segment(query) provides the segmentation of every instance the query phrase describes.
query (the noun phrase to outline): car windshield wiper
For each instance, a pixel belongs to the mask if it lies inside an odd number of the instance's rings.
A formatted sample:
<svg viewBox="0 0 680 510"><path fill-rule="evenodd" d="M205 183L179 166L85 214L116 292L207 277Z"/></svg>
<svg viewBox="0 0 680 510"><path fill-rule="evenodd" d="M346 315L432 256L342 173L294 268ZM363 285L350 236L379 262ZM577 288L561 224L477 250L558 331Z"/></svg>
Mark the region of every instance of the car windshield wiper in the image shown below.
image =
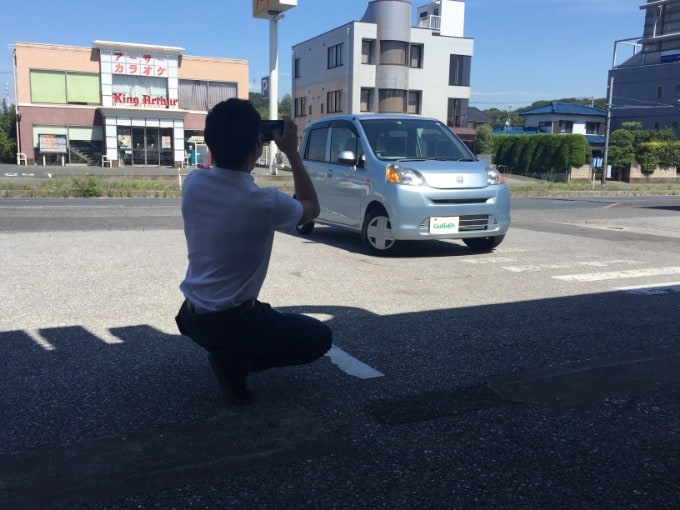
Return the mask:
<svg viewBox="0 0 680 510"><path fill-rule="evenodd" d="M425 158L426 160L437 161L447 161L466 162L472 162L477 160L470 158L466 158L444 157L431 157L429 158Z"/></svg>

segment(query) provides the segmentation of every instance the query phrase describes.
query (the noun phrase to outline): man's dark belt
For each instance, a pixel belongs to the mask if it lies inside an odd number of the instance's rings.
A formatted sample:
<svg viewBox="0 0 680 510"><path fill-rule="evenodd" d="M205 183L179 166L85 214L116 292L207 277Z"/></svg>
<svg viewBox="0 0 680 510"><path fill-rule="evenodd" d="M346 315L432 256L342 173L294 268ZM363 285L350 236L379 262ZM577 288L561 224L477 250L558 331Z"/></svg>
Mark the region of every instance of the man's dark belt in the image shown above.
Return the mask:
<svg viewBox="0 0 680 510"><path fill-rule="evenodd" d="M193 304L189 300L185 300L186 306L189 311L195 314L206 315L229 317L237 317L243 315L253 309L255 305L256 299L250 299L235 307L225 310L210 312L197 312Z"/></svg>

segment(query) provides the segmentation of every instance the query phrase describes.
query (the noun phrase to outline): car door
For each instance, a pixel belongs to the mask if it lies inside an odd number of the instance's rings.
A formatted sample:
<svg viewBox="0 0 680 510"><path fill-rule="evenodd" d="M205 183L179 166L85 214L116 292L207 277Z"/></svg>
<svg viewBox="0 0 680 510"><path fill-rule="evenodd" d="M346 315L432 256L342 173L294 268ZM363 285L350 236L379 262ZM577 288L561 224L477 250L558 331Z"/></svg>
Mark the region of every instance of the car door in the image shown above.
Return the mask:
<svg viewBox="0 0 680 510"><path fill-rule="evenodd" d="M329 129L329 123L322 123L310 128L310 130L307 134L303 152L304 165L311 179L319 199L321 210L319 217L322 219L329 219L328 216L326 200L326 186L325 184L328 171L327 156L327 152Z"/></svg>
<svg viewBox="0 0 680 510"><path fill-rule="evenodd" d="M361 205L366 192L363 171L355 165L339 162L339 155L344 151L350 151L359 159L363 153L361 142L354 126L349 121L332 121L329 136L328 169L325 186L325 204L331 221L341 224L354 227L360 227L361 217Z"/></svg>

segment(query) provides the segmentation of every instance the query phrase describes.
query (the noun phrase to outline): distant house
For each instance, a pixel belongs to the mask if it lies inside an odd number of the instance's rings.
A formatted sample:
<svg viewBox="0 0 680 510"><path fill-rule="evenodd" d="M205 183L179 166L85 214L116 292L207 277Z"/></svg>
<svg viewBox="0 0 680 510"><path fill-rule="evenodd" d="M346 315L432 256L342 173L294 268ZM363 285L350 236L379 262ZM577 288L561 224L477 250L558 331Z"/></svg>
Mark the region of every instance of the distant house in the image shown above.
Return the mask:
<svg viewBox="0 0 680 510"><path fill-rule="evenodd" d="M481 125L485 124L491 126L493 119L484 113L476 107L468 107L467 114L467 123L466 127L469 128L475 129Z"/></svg>
<svg viewBox="0 0 680 510"><path fill-rule="evenodd" d="M552 102L549 104L520 112L520 115L524 117L524 127L508 127L496 130L493 134L536 134L543 133L566 134L580 134L584 135L593 152L593 157L600 157L604 147L607 111L578 104Z"/></svg>

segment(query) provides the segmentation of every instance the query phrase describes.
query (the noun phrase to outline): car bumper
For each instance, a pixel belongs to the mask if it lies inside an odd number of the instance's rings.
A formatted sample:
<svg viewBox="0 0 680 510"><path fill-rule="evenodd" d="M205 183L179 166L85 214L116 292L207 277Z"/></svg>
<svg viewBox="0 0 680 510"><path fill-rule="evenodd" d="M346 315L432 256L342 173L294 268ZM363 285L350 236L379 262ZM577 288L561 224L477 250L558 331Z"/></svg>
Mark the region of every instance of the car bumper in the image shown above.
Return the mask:
<svg viewBox="0 0 680 510"><path fill-rule="evenodd" d="M388 207L392 231L396 239L403 240L434 239L459 239L485 237L505 235L510 226L510 196L506 184L485 187L481 189L453 190L425 189L406 186L394 186L391 203L399 204L399 207ZM458 232L432 233L430 227L431 217L445 218L454 217L459 219Z"/></svg>

